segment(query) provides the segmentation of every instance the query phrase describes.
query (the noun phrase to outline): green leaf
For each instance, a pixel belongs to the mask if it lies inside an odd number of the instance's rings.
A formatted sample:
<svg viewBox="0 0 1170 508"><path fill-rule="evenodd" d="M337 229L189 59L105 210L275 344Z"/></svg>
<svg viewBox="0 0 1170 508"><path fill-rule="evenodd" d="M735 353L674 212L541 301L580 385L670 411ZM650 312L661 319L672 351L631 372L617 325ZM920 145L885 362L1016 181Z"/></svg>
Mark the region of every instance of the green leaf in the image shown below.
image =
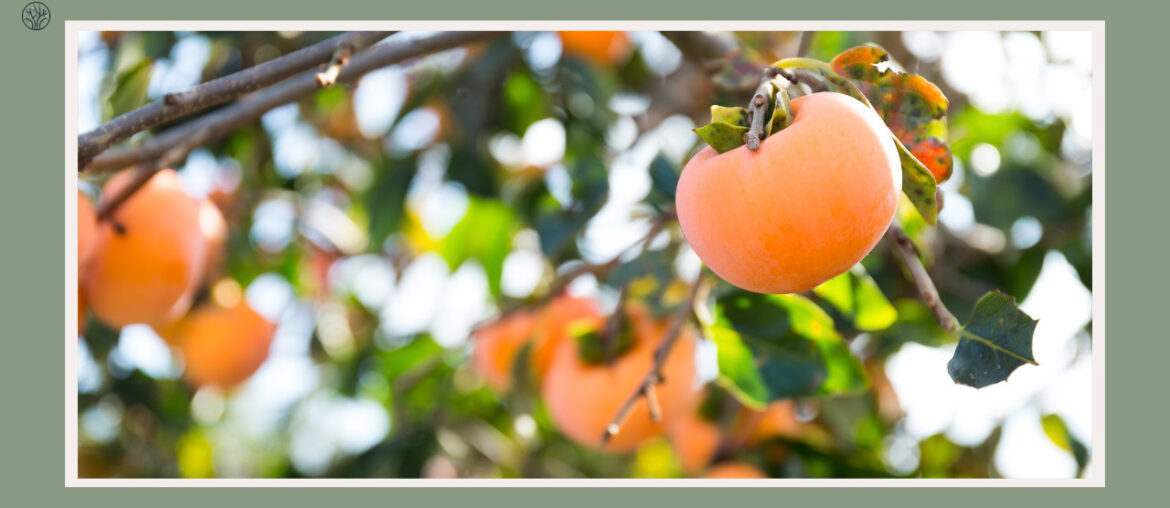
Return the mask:
<svg viewBox="0 0 1170 508"><path fill-rule="evenodd" d="M786 89L778 87L775 83L772 84L773 96L777 97L773 106L771 118L765 127L765 137L781 130L791 125L793 118L791 111L790 100Z"/></svg>
<svg viewBox="0 0 1170 508"><path fill-rule="evenodd" d="M960 339L954 355L948 364L949 374L955 382L979 388L1003 381L1017 368L1025 363L1036 364L1032 354L1032 341L1037 322L1018 308L1013 298L999 291L994 291L987 294L977 302L970 322L959 331Z"/></svg>
<svg viewBox="0 0 1170 508"><path fill-rule="evenodd" d="M1059 447L1072 455L1078 466L1078 471L1082 471L1087 466L1089 459L1089 451L1087 446L1078 440L1072 435L1063 419L1058 415L1052 414L1041 417L1041 424L1044 431L1051 441Z"/></svg>
<svg viewBox="0 0 1170 508"><path fill-rule="evenodd" d="M680 170L662 154L658 154L652 161L649 167L649 172L654 189L668 197L672 201L674 200L680 174Z"/></svg>
<svg viewBox="0 0 1170 508"><path fill-rule="evenodd" d="M402 160L393 160L387 159L378 165L375 181L366 195L365 204L369 214L369 237L372 245L381 245L392 233L397 232L405 214L405 203L407 191L417 171L417 164L413 158Z"/></svg>
<svg viewBox="0 0 1170 508"><path fill-rule="evenodd" d="M746 404L759 405L762 400L775 400L797 396L831 396L863 392L870 384L863 367L834 328L832 318L810 300L798 295L765 295L736 290L717 299L715 323L711 331L718 348L721 383ZM760 381L766 390L760 390Z"/></svg>
<svg viewBox="0 0 1170 508"><path fill-rule="evenodd" d="M147 103L147 91L151 80L153 65L149 60L142 60L137 63L118 73L113 86L110 90L107 98L106 120L113 118L133 110Z"/></svg>
<svg viewBox="0 0 1170 508"><path fill-rule="evenodd" d="M457 269L465 260L474 259L480 261L487 275L489 287L493 295L499 295L504 261L511 248L512 236L516 228L514 213L511 208L497 201L471 197L468 208L463 218L455 225L442 242L441 253L452 270Z"/></svg>
<svg viewBox="0 0 1170 508"><path fill-rule="evenodd" d="M743 136L748 132L749 128L722 122L714 122L693 130L705 142L719 153L724 153L743 145L744 143Z"/></svg>
<svg viewBox="0 0 1170 508"><path fill-rule="evenodd" d="M814 288L814 293L828 302L845 315L853 319L854 328L864 331L874 331L886 329L898 320L898 312L885 296L875 282L860 264L854 268Z"/></svg>
<svg viewBox="0 0 1170 508"><path fill-rule="evenodd" d="M760 411L766 407L770 399L770 393L757 367L751 350L746 346L738 333L730 327L717 325L710 328L708 335L717 347L717 361L719 373L716 382L725 388L744 404Z"/></svg>

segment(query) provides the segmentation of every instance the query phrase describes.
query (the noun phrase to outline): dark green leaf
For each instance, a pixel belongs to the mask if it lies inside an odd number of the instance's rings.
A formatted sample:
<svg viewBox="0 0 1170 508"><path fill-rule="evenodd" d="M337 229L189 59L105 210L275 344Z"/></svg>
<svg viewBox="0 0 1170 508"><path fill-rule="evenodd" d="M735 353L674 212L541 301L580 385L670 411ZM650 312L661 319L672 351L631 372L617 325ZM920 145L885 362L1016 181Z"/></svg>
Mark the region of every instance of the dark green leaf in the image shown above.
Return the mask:
<svg viewBox="0 0 1170 508"><path fill-rule="evenodd" d="M680 172L678 168L661 154L654 158L649 167L650 176L655 190L662 193L672 201L674 200Z"/></svg>
<svg viewBox="0 0 1170 508"><path fill-rule="evenodd" d="M970 322L959 331L960 339L957 349L948 364L949 374L955 382L979 388L1003 381L1017 368L1026 363L1036 364L1032 354L1032 341L1037 322L1018 308L1013 298L998 291L992 291L977 302Z"/></svg>
<svg viewBox="0 0 1170 508"><path fill-rule="evenodd" d="M863 367L834 328L832 319L811 301L799 295L766 295L737 291L717 299L716 320L711 332L719 346L726 345L727 350L719 350L722 383L748 404L758 405L763 398L759 382L766 388L768 401L798 396L826 396L860 392L868 387L868 380ZM754 365L746 360L754 356Z"/></svg>

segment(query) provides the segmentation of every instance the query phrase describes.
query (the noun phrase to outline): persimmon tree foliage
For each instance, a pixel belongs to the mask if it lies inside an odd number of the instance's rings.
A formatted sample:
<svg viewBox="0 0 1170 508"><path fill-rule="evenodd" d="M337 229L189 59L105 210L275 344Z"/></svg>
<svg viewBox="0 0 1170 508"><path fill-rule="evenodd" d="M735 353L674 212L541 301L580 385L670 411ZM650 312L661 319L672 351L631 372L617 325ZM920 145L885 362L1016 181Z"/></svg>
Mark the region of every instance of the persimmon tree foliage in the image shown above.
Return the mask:
<svg viewBox="0 0 1170 508"><path fill-rule="evenodd" d="M1073 262L1088 286L1088 248L1077 234L1048 233L1032 247L998 253L968 245L940 224L941 185L976 142L1002 143L1006 132L1023 132L1038 140L1048 158L967 182L976 219L1006 229L1024 215L1084 230L1088 191L1064 192L1041 171L1059 150L1059 133L1017 117L982 114L925 76L907 73L879 43L897 42L882 34L666 32L652 35L682 51L677 69L658 70L626 32L495 33L480 32L300 34L204 33L212 48L199 85L184 91L149 95L153 62L171 53L174 33L106 33L102 43L118 57L100 95L104 124L79 136L78 254L80 338L98 365L110 365L101 386L79 394L82 412L114 400L127 416L114 440L82 447L82 476L198 476L222 474L222 444L210 437L226 416L195 416L199 397L233 397L268 358L283 315L305 312L315 324L309 355L323 379L316 390L377 402L393 423L381 440L311 471L296 463L289 443L293 423L277 424L265 450L232 470L254 476L684 476L718 478L809 476L988 476L997 432L980 446L963 448L940 435L920 444L920 462L910 471L893 472L882 462L902 412L884 369L884 360L908 342L957 345L947 368L952 381L978 388L1007 381L1014 371L1033 363L1032 335L1037 323L1015 305L1035 281L1045 252L1057 249ZM373 259L400 277L417 259L438 256L452 272L468 265L482 270L490 305L458 344L439 343L431 330L394 335L385 312L336 280L346 263ZM672 116L695 122L684 153L661 152L645 167L651 184L627 220L645 232L615 256L599 261L587 252L585 232L610 201L614 158L631 144L613 140L619 123L647 140ZM265 113L295 103L297 119L363 169L359 178L330 162L302 171L282 171ZM388 133L374 135L359 125L354 91L363 74L392 65L402 70L408 90ZM147 324L185 365L180 379L119 370L110 356L123 326ZM448 230L429 231L411 192L429 177L459 190L467 208ZM558 161L516 161L497 152L502 140L518 140L547 118L564 128L564 152ZM198 149L238 168L238 185L215 183L205 196L193 197L176 171ZM265 201L291 201L297 227L288 245L264 247L251 235ZM280 315L260 314L243 291L262 274L278 274L304 305ZM520 294L505 289L506 260L521 249L539 254L533 289ZM392 140L407 118L422 111L437 119L433 137L403 148ZM1088 452L1051 417L1044 426L1083 463ZM544 63L532 52L555 41L562 47L560 60ZM319 200L340 219L326 223L311 213ZM695 256L703 265L697 272L679 267ZM595 281L597 292L580 292L581 281ZM951 137L947 124L962 126L963 137Z"/></svg>

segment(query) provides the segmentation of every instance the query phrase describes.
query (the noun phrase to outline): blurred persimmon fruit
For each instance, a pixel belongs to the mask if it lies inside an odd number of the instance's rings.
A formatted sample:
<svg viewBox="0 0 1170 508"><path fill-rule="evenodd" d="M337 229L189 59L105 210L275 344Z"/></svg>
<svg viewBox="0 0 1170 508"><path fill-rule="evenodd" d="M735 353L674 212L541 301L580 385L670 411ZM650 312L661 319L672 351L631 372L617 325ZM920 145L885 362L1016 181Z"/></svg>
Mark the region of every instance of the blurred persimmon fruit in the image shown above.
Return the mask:
<svg viewBox="0 0 1170 508"><path fill-rule="evenodd" d="M246 301L242 299L233 306L223 307L210 303L199 307L170 327L169 334L173 342L182 353L185 363L185 378L195 386L213 385L222 388L230 388L249 378L267 358L274 335L276 326L254 310Z"/></svg>
<svg viewBox="0 0 1170 508"><path fill-rule="evenodd" d="M623 31L560 31L559 33L564 53L581 57L596 64L611 65L624 61L629 54L632 46L627 33Z"/></svg>
<svg viewBox="0 0 1170 508"><path fill-rule="evenodd" d="M553 422L564 435L582 446L597 448L606 429L626 399L636 392L651 368L656 350L664 338L669 325L667 321L654 318L646 308L638 304L630 304L625 307L626 317L629 321L632 341L624 351L600 363L594 364L585 362L581 349L584 338L578 337L562 341L557 345L543 384L543 397ZM645 397L640 397L620 426L620 430L601 449L608 452L630 452L646 440L664 434L665 424L694 409L699 402L700 393L696 386L695 337L689 329L684 328L663 364L662 373L663 381L656 385L656 396L661 410L662 422L653 421ZM583 336L598 339L598 334Z"/></svg>
<svg viewBox="0 0 1170 508"><path fill-rule="evenodd" d="M134 323L158 324L178 319L187 311L201 278L207 255L206 241L200 227L200 203L184 191L178 174L169 168L158 172L116 210L111 218L97 224L93 252L81 283L91 310L106 325L119 327ZM134 180L134 172L128 170L115 175L101 190L105 200L116 195Z"/></svg>

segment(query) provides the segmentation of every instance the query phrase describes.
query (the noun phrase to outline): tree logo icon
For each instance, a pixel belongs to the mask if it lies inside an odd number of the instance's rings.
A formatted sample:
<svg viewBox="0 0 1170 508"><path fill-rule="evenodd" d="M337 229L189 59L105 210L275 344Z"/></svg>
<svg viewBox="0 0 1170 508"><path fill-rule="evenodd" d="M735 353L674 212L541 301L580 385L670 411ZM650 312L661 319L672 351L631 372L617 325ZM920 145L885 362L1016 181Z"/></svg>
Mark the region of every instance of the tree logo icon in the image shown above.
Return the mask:
<svg viewBox="0 0 1170 508"><path fill-rule="evenodd" d="M48 26L51 17L49 9L43 2L35 1L26 5L22 11L22 20L25 26L31 30L38 31L43 29Z"/></svg>

